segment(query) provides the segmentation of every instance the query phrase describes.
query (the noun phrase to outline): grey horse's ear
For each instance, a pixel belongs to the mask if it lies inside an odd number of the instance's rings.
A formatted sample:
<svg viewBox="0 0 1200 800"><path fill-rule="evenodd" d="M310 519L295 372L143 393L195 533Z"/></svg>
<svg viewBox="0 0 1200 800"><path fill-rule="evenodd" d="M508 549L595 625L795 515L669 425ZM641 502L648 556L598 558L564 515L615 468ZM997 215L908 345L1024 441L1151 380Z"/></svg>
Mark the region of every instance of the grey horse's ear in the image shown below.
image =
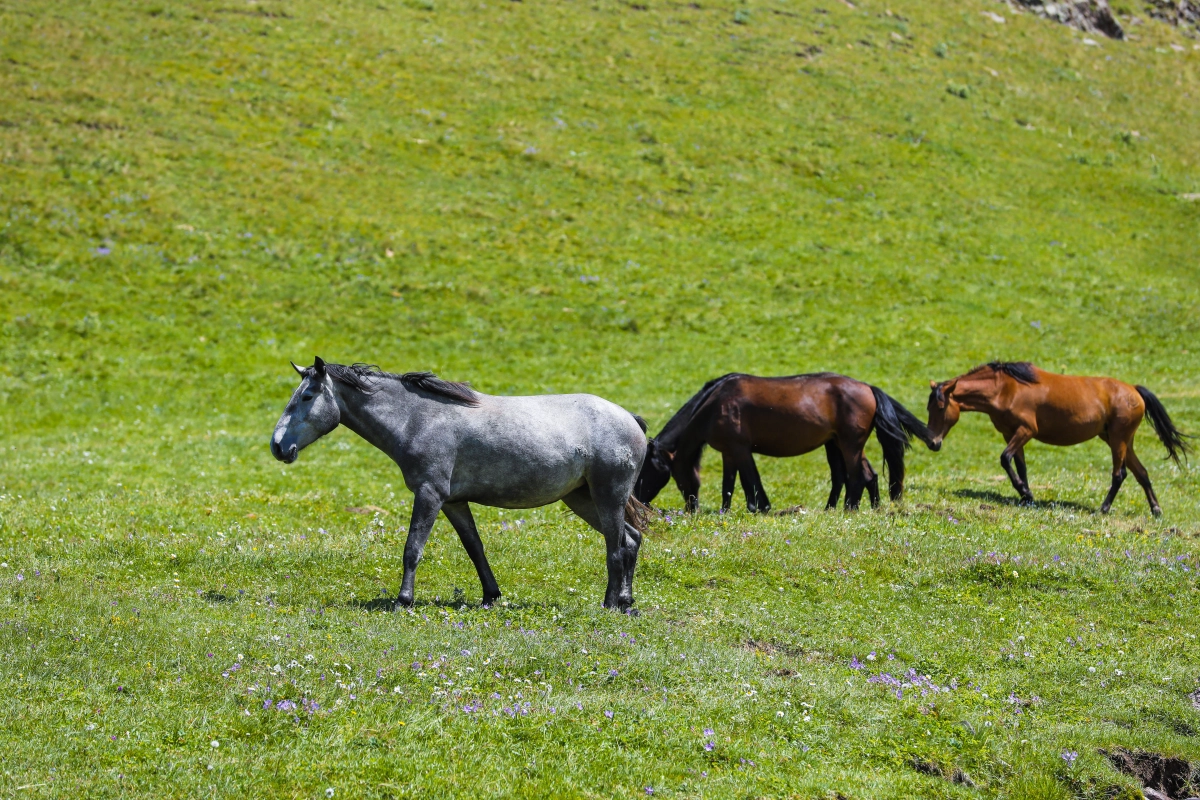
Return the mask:
<svg viewBox="0 0 1200 800"><path fill-rule="evenodd" d="M317 355L314 362L314 370L319 377L324 377L326 373L326 364L324 360Z"/></svg>
<svg viewBox="0 0 1200 800"><path fill-rule="evenodd" d="M289 362L293 368L301 377L305 377L305 370L297 365L293 362L289 361Z"/></svg>

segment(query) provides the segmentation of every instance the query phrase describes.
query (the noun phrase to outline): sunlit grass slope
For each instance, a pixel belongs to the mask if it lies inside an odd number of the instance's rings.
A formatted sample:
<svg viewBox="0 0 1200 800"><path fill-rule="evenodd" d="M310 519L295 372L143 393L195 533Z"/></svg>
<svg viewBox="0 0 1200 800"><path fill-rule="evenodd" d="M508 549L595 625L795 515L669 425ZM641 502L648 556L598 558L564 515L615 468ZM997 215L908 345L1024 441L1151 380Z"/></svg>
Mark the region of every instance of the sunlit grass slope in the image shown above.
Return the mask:
<svg viewBox="0 0 1200 800"><path fill-rule="evenodd" d="M989 358L1029 359L1048 369L1111 375L1153 388L1185 431L1200 431L1197 367L1200 350L1200 50L1178 30L1148 22L1130 42L1101 41L987 1L777 0L768 3L314 2L0 2L0 736L5 794L108 796L589 796L1102 797L1132 787L1097 751L1117 744L1196 759L1199 479L1165 461L1147 426L1137 439L1167 513L1156 522L1130 480L1107 519L1096 515L1111 469L1104 445L1029 449L1031 483L1043 506L1018 509L997 462L1001 443L985 418L965 418L940 454L913 452L906 501L877 511L821 513L828 473L821 456L759 463L775 507L805 506L785 518L672 514L649 533L635 586L640 618L601 613L602 543L562 510L476 514L509 606L479 610L477 582L454 534L440 522L418 577L415 615L378 613L397 588L408 497L397 469L343 430L283 468L270 458L265 439L296 381L286 360L370 361L394 371L430 369L493 394L589 390L660 424L707 379L732 370L774 375L833 369L877 384L920 413L930 378L947 378ZM702 506L716 506L719 459L708 457Z"/></svg>

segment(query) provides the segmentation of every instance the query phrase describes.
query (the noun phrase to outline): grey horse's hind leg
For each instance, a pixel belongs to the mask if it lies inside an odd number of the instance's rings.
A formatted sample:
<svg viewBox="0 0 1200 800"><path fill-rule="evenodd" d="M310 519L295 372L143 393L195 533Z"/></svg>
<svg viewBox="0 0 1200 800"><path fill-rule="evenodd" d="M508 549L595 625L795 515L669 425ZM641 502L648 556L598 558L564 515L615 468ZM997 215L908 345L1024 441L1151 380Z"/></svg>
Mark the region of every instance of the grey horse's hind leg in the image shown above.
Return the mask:
<svg viewBox="0 0 1200 800"><path fill-rule="evenodd" d="M476 569L481 582L484 606L493 603L502 595L488 563L480 537L468 503L445 503L441 509L457 532L461 541Z"/></svg>
<svg viewBox="0 0 1200 800"><path fill-rule="evenodd" d="M633 603L632 590L632 579L642 535L624 520L624 504L607 503L603 509L596 501L589 487L585 485L563 497L563 502L575 513L591 526L605 536L607 553L608 584L603 605L607 608L616 608L624 612Z"/></svg>
<svg viewBox="0 0 1200 800"><path fill-rule="evenodd" d="M419 488L415 494L412 514L403 557L403 575L401 589L394 606L396 610L409 607L413 604L415 573L438 513L441 509L444 496L428 484Z"/></svg>

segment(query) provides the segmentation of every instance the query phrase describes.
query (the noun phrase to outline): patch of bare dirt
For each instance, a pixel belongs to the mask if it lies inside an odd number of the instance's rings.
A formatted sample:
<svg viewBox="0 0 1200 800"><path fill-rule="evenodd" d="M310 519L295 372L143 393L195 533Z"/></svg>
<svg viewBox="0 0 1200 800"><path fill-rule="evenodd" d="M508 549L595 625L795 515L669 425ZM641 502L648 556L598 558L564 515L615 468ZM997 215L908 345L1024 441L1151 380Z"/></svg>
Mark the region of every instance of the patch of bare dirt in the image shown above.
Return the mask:
<svg viewBox="0 0 1200 800"><path fill-rule="evenodd" d="M1192 765L1185 759L1160 755L1143 751L1133 751L1119 746L1107 751L1101 750L1117 770L1136 778L1144 788L1157 792L1172 800L1184 800L1195 795L1193 780L1199 776L1195 775Z"/></svg>

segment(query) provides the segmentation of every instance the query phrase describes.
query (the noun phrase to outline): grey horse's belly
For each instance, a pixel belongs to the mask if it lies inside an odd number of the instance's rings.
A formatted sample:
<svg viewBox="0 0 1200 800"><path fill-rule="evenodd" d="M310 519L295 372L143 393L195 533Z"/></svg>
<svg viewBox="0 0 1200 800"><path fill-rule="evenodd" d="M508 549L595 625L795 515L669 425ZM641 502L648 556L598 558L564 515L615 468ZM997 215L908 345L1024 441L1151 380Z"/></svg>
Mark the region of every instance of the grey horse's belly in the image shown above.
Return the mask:
<svg viewBox="0 0 1200 800"><path fill-rule="evenodd" d="M629 414L601 400L585 396L563 396L547 398L487 398L475 425L461 437L455 457L449 496L450 502L471 502L505 508L531 508L553 503L586 483L588 473L600 462L612 461L622 453L632 462L632 449L619 432Z"/></svg>
<svg viewBox="0 0 1200 800"><path fill-rule="evenodd" d="M524 468L520 465L513 465L508 468L477 472L473 469L456 470L451 482L449 501L454 502L468 502L504 508L532 508L546 505L557 501L567 494L585 484L584 470L581 464L577 469L542 471Z"/></svg>

